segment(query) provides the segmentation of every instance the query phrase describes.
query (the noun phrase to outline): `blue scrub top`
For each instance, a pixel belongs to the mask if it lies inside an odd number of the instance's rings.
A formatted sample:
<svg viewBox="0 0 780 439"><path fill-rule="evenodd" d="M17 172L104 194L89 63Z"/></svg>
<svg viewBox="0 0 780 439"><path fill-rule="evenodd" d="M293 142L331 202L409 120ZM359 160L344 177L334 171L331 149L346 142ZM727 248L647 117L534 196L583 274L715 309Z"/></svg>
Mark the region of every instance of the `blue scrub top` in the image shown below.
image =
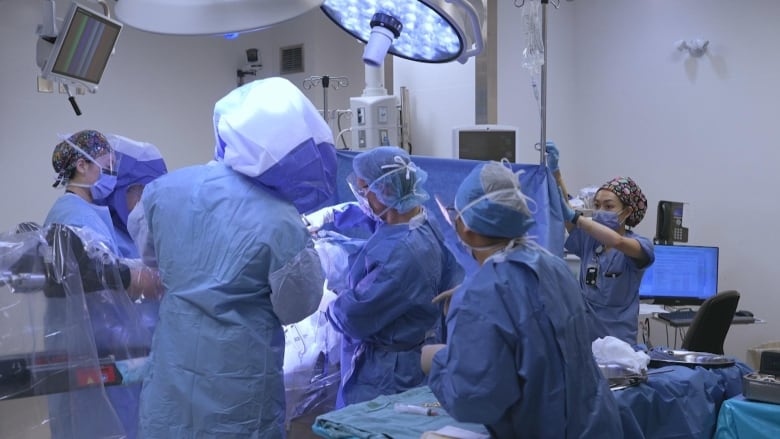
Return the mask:
<svg viewBox="0 0 780 439"><path fill-rule="evenodd" d="M639 304L639 288L645 268L655 261L653 241L627 230L625 237L637 240L648 258L648 262L640 267L637 261L614 249L604 251L604 246L594 238L577 227L571 231L565 243L566 250L578 256L581 260L579 279L586 301L595 316L593 339L609 335L620 339L632 345L637 343ZM589 267L597 267L596 285L586 285L586 276Z"/></svg>
<svg viewBox="0 0 780 439"><path fill-rule="evenodd" d="M521 246L489 258L474 276L454 293L447 319L448 345L434 355L429 378L429 386L448 413L458 421L484 424L495 438L585 438L624 438L617 404L592 356L586 307L575 279L562 259L538 248Z"/></svg>
<svg viewBox="0 0 780 439"><path fill-rule="evenodd" d="M441 234L426 220L416 227L405 224L392 225L381 223L356 257L349 274L349 288L339 292L339 297L330 304L327 314L335 329L344 335L341 360L342 380L337 405L342 406L372 399L383 394L395 394L423 384L425 377L420 365L421 346L440 326L441 306L430 303L436 295L455 286L462 279L462 271L451 254L443 245Z"/></svg>

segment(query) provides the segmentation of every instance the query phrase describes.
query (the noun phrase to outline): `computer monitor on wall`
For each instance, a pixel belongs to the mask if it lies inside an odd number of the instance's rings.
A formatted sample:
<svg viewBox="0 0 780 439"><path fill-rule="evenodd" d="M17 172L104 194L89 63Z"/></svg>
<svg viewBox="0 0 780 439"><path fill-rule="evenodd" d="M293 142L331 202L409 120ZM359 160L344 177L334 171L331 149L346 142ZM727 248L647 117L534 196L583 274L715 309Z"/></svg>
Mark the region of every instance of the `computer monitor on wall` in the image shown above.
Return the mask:
<svg viewBox="0 0 780 439"><path fill-rule="evenodd" d="M453 158L485 161L490 160L500 161L502 158L515 163L519 160L519 130L515 127L503 125L473 125L453 128Z"/></svg>
<svg viewBox="0 0 780 439"><path fill-rule="evenodd" d="M646 269L640 285L639 293L642 300L652 300L655 304L672 305L699 305L709 298L717 294L718 290L718 269L719 247L676 245L655 245L655 262Z"/></svg>
<svg viewBox="0 0 780 439"><path fill-rule="evenodd" d="M113 51L120 32L122 28L122 24L107 17L84 7L74 2L65 16L62 27L57 37L53 47L42 69L42 76L67 83L74 83L86 86L90 91L94 91L101 80L109 58Z"/></svg>

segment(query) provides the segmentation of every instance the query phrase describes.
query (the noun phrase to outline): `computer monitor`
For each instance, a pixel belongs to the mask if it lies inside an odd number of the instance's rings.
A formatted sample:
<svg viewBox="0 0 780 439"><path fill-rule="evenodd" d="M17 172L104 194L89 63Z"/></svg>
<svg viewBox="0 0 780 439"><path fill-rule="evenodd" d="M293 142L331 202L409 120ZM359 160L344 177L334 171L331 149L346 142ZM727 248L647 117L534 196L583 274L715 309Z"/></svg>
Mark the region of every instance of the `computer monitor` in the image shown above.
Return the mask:
<svg viewBox="0 0 780 439"><path fill-rule="evenodd" d="M518 145L519 139L519 131L516 127L500 125L475 125L471 126L457 127L453 129L453 158L487 161L492 160L499 161L504 158L513 163L517 162L519 155Z"/></svg>
<svg viewBox="0 0 780 439"><path fill-rule="evenodd" d="M61 80L67 83L72 82L83 84L93 92L99 83L123 25L105 16L92 11L74 2L71 6L63 21L63 25L57 37L51 52L42 70L43 77Z"/></svg>
<svg viewBox="0 0 780 439"><path fill-rule="evenodd" d="M698 305L718 293L718 271L719 247L676 245L655 245L655 262L646 269L639 288L640 299L652 300L655 304L672 305Z"/></svg>

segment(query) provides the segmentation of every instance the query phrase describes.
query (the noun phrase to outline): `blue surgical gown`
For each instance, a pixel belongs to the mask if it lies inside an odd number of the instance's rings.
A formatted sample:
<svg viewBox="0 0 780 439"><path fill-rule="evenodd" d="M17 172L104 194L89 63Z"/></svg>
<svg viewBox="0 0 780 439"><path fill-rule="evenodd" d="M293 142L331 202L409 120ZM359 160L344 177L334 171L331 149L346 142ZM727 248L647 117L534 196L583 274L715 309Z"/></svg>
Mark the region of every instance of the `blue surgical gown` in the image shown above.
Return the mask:
<svg viewBox="0 0 780 439"><path fill-rule="evenodd" d="M563 260L540 250L521 247L509 251L504 260L491 258L454 293L447 318L448 345L434 355L428 384L446 411L458 421L484 424L495 438L623 438L618 406L592 356L585 306L577 283Z"/></svg>
<svg viewBox="0 0 780 439"><path fill-rule="evenodd" d="M462 271L443 244L441 234L427 220L418 225L379 223L373 235L367 241L350 268L348 289L338 292L339 296L330 304L327 314L335 329L343 334L341 362L342 380L337 403L339 407L372 399L382 394L394 394L424 384L425 376L420 366L421 345L439 328L440 306L430 303L436 295L455 286L462 279Z"/></svg>
<svg viewBox="0 0 780 439"><path fill-rule="evenodd" d="M141 397L141 437L158 439L206 437L235 438L284 438L285 397L283 378L284 335L282 326L272 309L269 274L279 269L308 245L311 238L293 204L276 197L248 178L219 163L180 169L159 178L145 187L142 201L157 256L162 281L166 291L160 309L160 320L154 335L149 376L145 379Z"/></svg>
<svg viewBox="0 0 780 439"><path fill-rule="evenodd" d="M645 268L653 263L655 258L653 245L651 241L628 230L625 237L637 240L647 256L647 262L643 265L619 251L614 249L603 251L604 246L591 236L581 230L574 228L565 242L565 249L581 258L581 263L579 277L587 305L591 308L595 321L593 325L593 339L609 335L620 339L632 345L637 343L639 305L639 288ZM585 281L588 267L597 267L596 285L587 285Z"/></svg>
<svg viewBox="0 0 780 439"><path fill-rule="evenodd" d="M114 355L118 359L125 359L145 354L151 344L151 333L156 315L156 305L150 304L141 306L132 304L128 297L118 297L114 291L103 291L86 294L84 298L89 314L89 320L94 338L98 356ZM95 415L95 404L100 404L103 398L101 391L83 390L75 394L58 394L49 396L51 433L53 438L96 437L114 433L111 420L88 422L74 422L70 417ZM119 256L115 230L107 207L95 205L72 193L66 193L55 201L44 222L44 227L56 223L89 229L92 235ZM74 341L68 340L79 329L80 317L69 314L65 301L75 299L48 298L45 318L47 331L53 334L45 338L48 350L68 350ZM138 408L141 388L140 384L106 387L105 391L128 439L134 439L137 434ZM89 339L77 343L90 343Z"/></svg>

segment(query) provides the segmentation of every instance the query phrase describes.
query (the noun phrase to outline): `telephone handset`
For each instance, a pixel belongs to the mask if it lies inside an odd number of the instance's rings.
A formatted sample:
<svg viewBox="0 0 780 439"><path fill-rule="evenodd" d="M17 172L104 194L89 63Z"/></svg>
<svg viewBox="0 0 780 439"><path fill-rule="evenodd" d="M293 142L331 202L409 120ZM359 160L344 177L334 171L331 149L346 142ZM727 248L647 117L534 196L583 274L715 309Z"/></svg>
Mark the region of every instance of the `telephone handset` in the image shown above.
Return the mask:
<svg viewBox="0 0 780 439"><path fill-rule="evenodd" d="M654 242L661 245L670 245L676 242L688 242L688 228L682 226L683 214L683 203L679 202L665 201L661 200L658 204L657 216L656 235Z"/></svg>

